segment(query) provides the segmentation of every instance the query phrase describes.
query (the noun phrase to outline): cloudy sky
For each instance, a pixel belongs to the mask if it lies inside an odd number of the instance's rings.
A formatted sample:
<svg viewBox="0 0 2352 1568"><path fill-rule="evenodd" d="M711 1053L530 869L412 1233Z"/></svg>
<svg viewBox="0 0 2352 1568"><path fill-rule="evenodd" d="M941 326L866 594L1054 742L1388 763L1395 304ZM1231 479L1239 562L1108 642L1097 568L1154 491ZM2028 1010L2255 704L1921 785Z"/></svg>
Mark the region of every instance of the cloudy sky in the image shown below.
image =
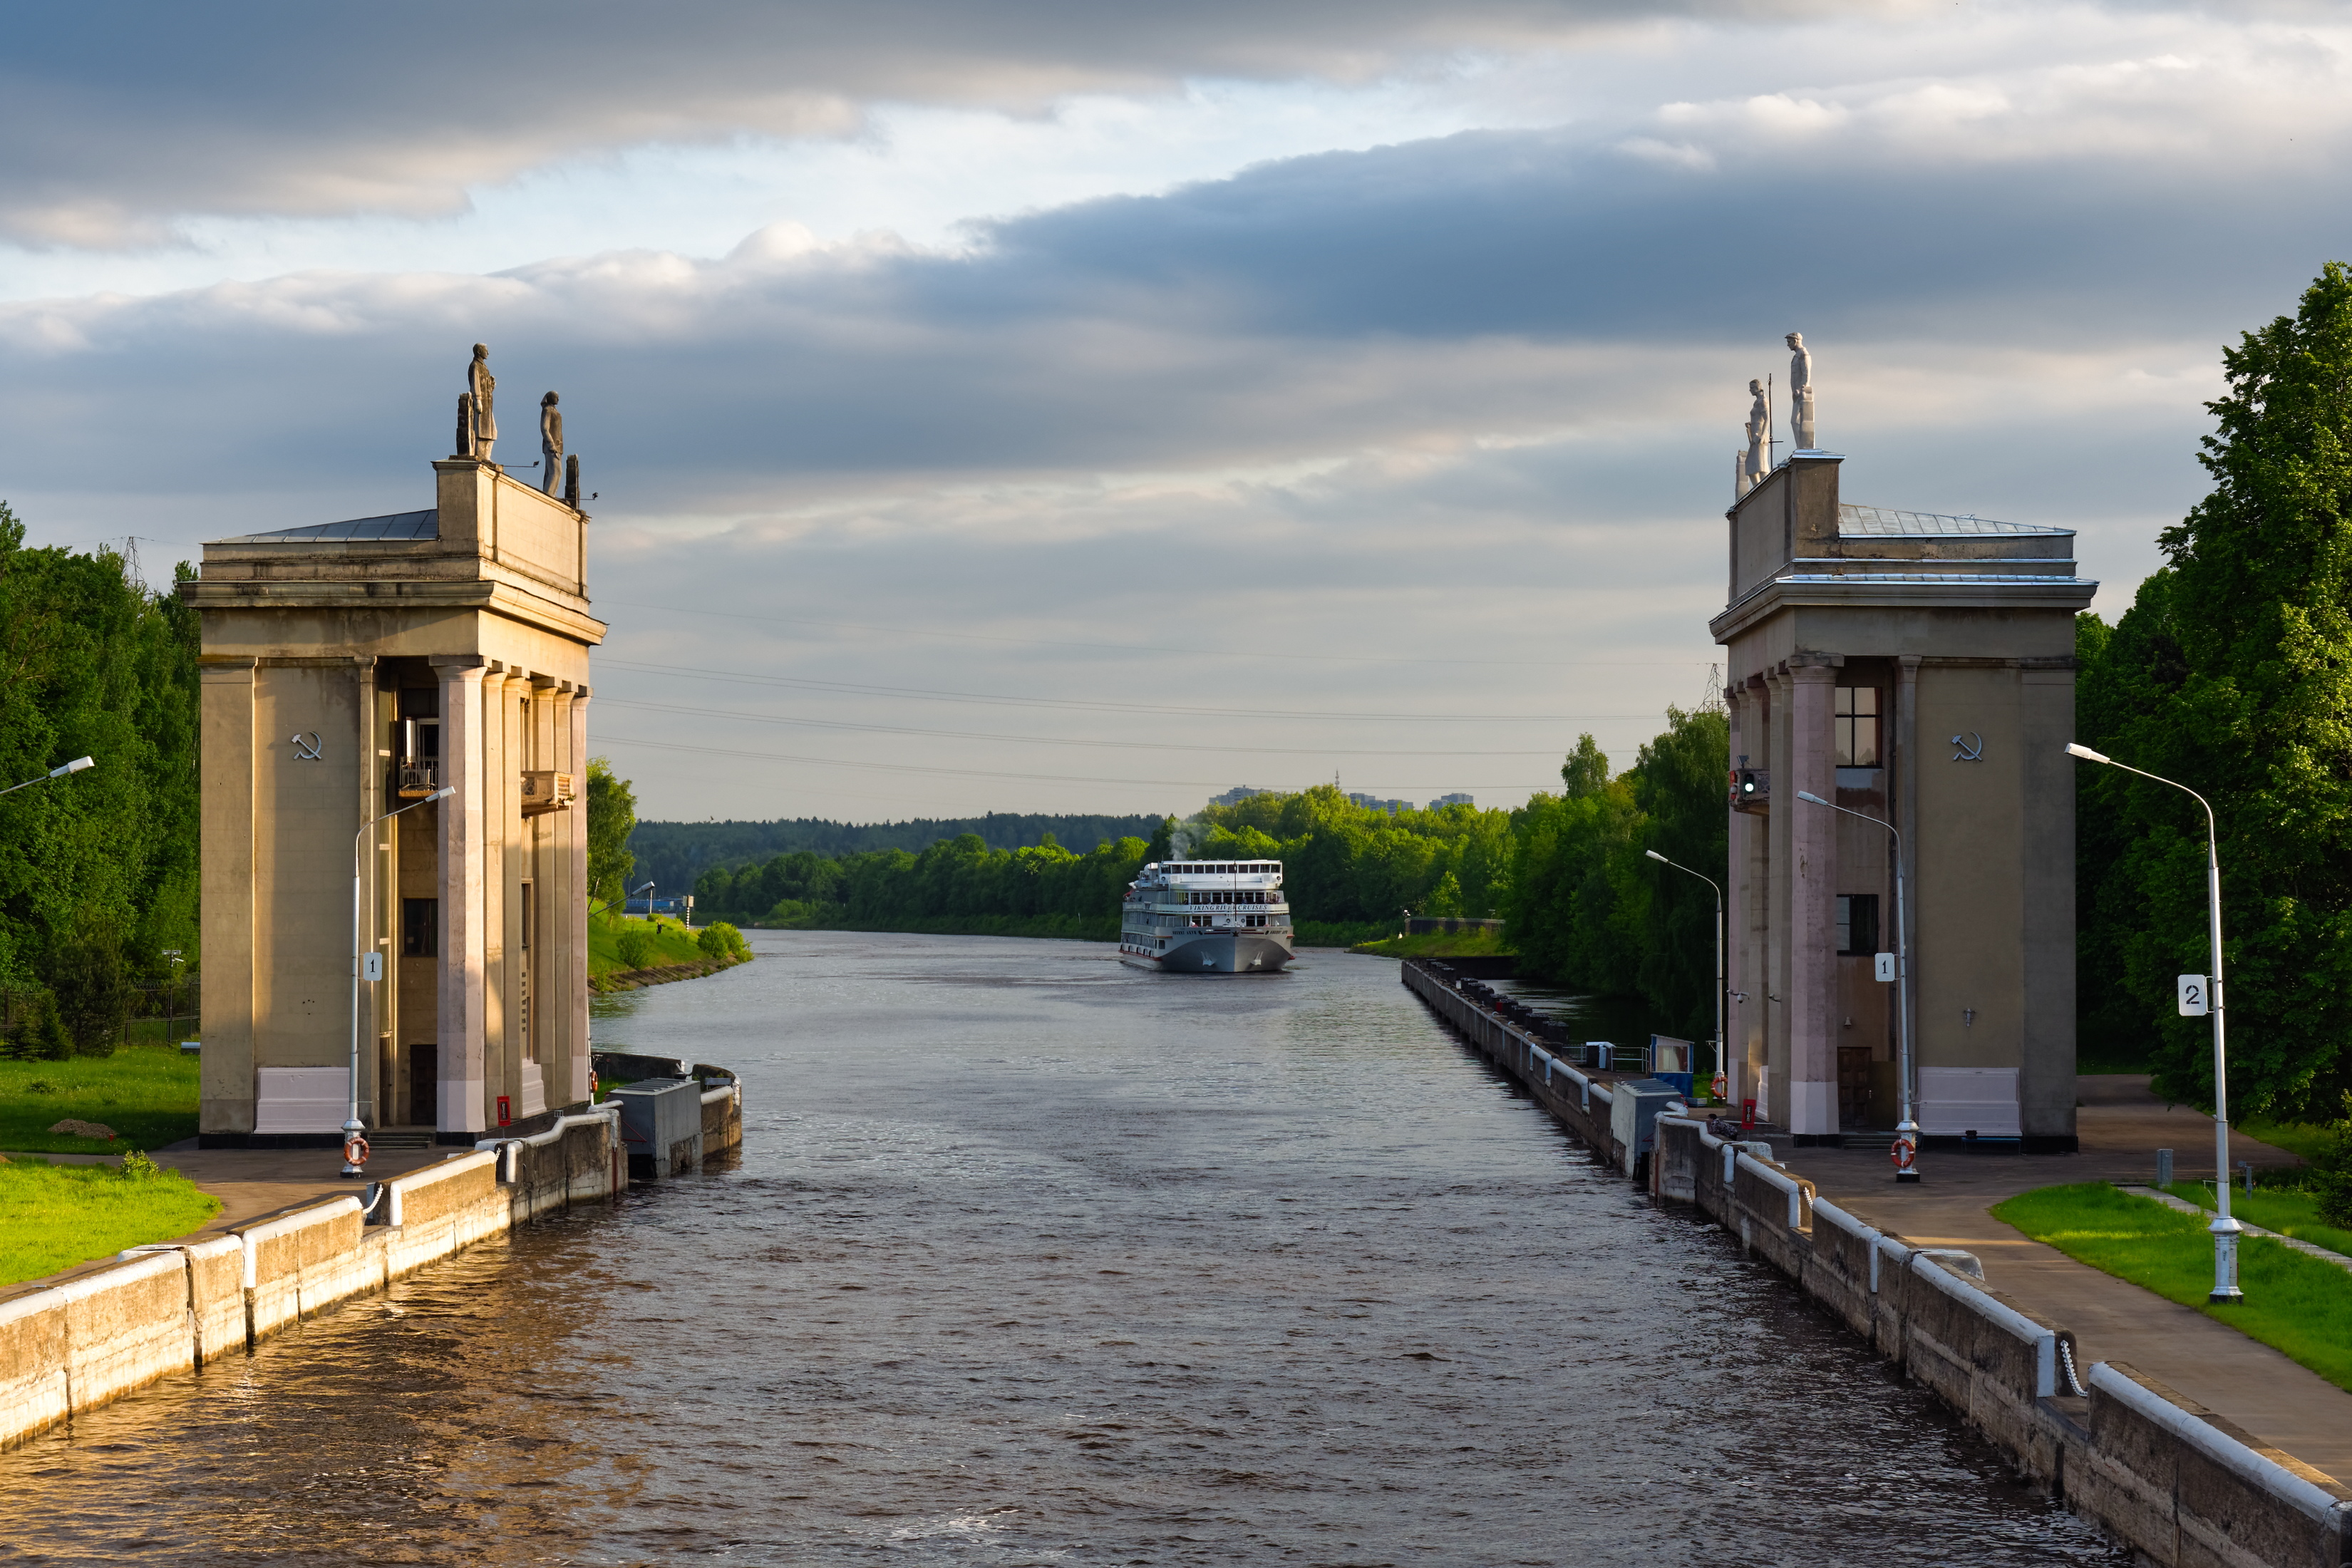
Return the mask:
<svg viewBox="0 0 2352 1568"><path fill-rule="evenodd" d="M1750 375L1787 372L1781 333L1801 328L1815 349L1822 445L1845 453L1848 500L2073 526L2110 616L2156 560L2153 535L2195 500L2221 343L2286 309L2325 259L2352 257L2352 29L2339 6L1573 0L1204 0L1152 7L1055 0L57 7L12 29L0 100L0 489L40 543L132 539L154 575L208 537L425 506L470 343L483 339L518 411L499 456L529 463L528 407L557 387L594 502L593 591L613 634L599 655L593 731L654 816L888 818L1002 810L1186 811L1234 783L1521 801L1586 729L1624 766L1670 704L1702 696L1723 589L1722 517Z"/></svg>

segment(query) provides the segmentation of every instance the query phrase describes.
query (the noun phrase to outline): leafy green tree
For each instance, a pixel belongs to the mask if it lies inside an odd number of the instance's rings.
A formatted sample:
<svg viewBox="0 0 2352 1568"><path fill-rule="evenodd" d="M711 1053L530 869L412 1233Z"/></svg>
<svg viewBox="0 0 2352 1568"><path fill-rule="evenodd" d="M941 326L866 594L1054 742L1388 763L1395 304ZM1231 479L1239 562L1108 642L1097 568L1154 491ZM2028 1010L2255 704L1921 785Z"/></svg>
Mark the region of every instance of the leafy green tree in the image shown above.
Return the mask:
<svg viewBox="0 0 2352 1568"><path fill-rule="evenodd" d="M587 868L590 897L617 911L622 906L635 859L625 846L635 821L634 793L630 781L618 779L604 758L591 758L588 768L585 807L588 842Z"/></svg>
<svg viewBox="0 0 2352 1568"><path fill-rule="evenodd" d="M1729 765L1727 719L1718 710L1685 711L1668 708L1668 729L1643 746L1631 773L1635 805L1643 817L1639 849L1654 850L1727 887L1728 835L1727 794ZM1717 1016L1716 984L1717 896L1695 878L1648 860L1645 853L1637 864L1650 880L1637 970L1640 991L1672 1026L1694 1041L1712 1038Z"/></svg>
<svg viewBox="0 0 2352 1568"><path fill-rule="evenodd" d="M2207 405L2219 426L2200 454L2214 488L2161 542L2169 561L2113 633L2086 687L2086 715L2117 759L2181 781L2213 801L2221 845L2232 1110L2333 1106L2347 1079L2346 1048L2352 1040L2352 270L2329 262L2297 307L2223 352L2226 394ZM2111 857L2094 896L2095 961L2119 959L2125 992L2155 1050L2158 1084L2166 1093L2210 1103L2208 1026L2173 1013L2171 974L2206 968L2203 813L2179 792L2119 773L2084 781L2094 856Z"/></svg>

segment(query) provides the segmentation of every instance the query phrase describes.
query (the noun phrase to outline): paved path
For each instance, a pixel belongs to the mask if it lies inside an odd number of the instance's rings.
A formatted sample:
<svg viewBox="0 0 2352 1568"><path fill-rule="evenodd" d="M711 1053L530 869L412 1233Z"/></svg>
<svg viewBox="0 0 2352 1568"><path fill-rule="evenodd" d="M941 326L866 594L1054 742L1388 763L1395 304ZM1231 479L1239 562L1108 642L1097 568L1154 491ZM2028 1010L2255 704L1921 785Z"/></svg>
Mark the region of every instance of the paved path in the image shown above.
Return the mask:
<svg viewBox="0 0 2352 1568"><path fill-rule="evenodd" d="M1981 1258L1989 1285L2044 1320L2074 1331L2085 1362L2124 1361L2332 1476L2352 1479L2352 1394L2221 1322L2072 1259L1990 1216L1989 1207L2015 1194L2040 1186L2091 1181L2152 1181L2156 1148L2174 1149L2177 1179L2201 1179L2212 1171L2211 1119L2185 1109L2168 1109L2147 1093L2146 1079L2085 1078L2078 1114L2081 1153L2035 1156L1923 1152L1921 1184L1897 1186L1884 1147L1874 1137L1862 1148L1782 1150L1789 1164L1849 1212L1914 1244L1961 1247ZM2233 1133L2231 1158L2261 1165L2293 1164L2294 1156Z"/></svg>
<svg viewBox="0 0 2352 1568"><path fill-rule="evenodd" d="M362 1196L366 1181L341 1179L341 1149L273 1150L198 1150L192 1139L152 1152L156 1163L181 1171L200 1188L223 1201L220 1212L200 1231L165 1240L188 1241L220 1234L268 1215L337 1195ZM465 1150L440 1148L374 1151L367 1163L367 1179L379 1179L413 1171ZM0 1287L0 1300L45 1289L111 1264L112 1257L86 1263L49 1277ZM58 1164L120 1163L119 1155L37 1153L6 1155L11 1159L37 1159Z"/></svg>

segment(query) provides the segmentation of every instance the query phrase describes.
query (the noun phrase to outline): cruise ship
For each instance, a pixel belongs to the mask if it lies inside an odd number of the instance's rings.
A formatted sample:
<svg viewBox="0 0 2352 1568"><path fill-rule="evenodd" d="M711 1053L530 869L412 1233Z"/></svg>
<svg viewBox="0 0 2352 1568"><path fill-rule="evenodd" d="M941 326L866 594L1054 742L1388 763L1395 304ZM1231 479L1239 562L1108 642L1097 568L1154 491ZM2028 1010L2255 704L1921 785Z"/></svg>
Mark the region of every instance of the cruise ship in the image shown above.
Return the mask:
<svg viewBox="0 0 2352 1568"><path fill-rule="evenodd" d="M1128 889L1123 905L1120 952L1123 963L1143 968L1178 973L1273 973L1280 970L1294 957L1292 921L1282 888L1283 866L1279 861L1185 861L1147 864Z"/></svg>

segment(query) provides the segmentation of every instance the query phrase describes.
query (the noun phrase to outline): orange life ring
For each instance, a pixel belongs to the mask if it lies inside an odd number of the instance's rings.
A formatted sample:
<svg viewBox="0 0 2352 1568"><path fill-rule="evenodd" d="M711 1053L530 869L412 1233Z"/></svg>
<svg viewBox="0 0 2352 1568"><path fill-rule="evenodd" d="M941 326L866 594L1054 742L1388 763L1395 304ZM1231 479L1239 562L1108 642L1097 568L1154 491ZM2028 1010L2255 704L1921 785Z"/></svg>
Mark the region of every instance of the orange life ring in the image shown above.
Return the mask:
<svg viewBox="0 0 2352 1568"><path fill-rule="evenodd" d="M1890 1158L1898 1173L1910 1171L1915 1167L1916 1156L1916 1142L1907 1137L1899 1134L1894 1142L1890 1152Z"/></svg>
<svg viewBox="0 0 2352 1568"><path fill-rule="evenodd" d="M362 1165L370 1154L369 1145L364 1138L356 1134L347 1139L344 1149L347 1164Z"/></svg>

